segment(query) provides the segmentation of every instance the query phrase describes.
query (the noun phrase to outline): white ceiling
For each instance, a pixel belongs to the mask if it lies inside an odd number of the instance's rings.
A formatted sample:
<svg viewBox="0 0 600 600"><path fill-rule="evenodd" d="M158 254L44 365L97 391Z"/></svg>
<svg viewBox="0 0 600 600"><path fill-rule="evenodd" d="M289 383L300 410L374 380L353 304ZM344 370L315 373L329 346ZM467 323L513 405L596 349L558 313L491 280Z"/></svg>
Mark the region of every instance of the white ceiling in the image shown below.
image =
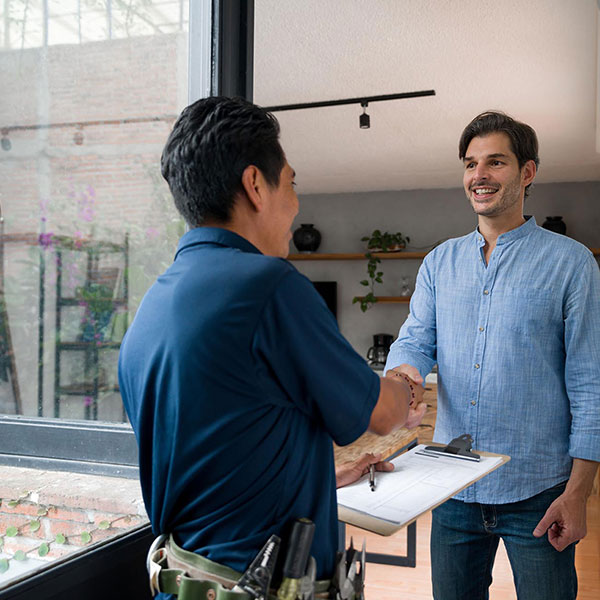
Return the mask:
<svg viewBox="0 0 600 600"><path fill-rule="evenodd" d="M457 143L463 128L476 114L488 109L500 109L533 126L539 136L541 165L537 182L600 180L599 0L255 0L254 102L265 106L432 89L437 96L369 104L370 130L358 129L360 106L354 105L275 113L282 127L282 143L291 164L298 171L299 193L317 193L455 187L461 186L461 164L457 156Z"/></svg>

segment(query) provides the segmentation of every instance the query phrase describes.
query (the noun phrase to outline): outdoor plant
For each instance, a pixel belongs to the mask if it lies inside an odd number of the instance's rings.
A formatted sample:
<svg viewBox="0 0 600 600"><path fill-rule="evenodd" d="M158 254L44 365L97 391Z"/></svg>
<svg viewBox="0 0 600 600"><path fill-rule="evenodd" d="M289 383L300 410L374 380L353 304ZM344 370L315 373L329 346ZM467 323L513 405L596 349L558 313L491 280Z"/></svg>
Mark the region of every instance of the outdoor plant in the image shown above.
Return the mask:
<svg viewBox="0 0 600 600"><path fill-rule="evenodd" d="M80 533L67 536L66 534L60 532L41 539L40 544L27 550L17 550L12 554L6 551L5 540L21 536L32 540L37 538L31 536L42 529L42 520L47 519L49 512L55 507L39 504L35 499L35 493L24 491L18 498L9 500L0 499L0 504L5 503L8 508L14 508L23 503L27 503L31 508L31 514L23 516L22 524L7 527L4 534L0 534L0 553L4 553L4 557L0 558L0 576L10 568L12 561L22 562L31 558L44 557L49 554L53 546L73 543L77 537L80 544L87 545L94 541L94 535L97 531L110 529L116 521L122 521L128 522L137 516L133 514L127 515L114 515L114 519L110 521L106 519L96 523L90 521L85 529Z"/></svg>
<svg viewBox="0 0 600 600"><path fill-rule="evenodd" d="M112 290L106 285L95 283L90 283L85 286L76 287L76 296L79 300L80 305L85 307L85 312L82 322L82 339L87 341L102 340L113 313L114 309L112 297Z"/></svg>
<svg viewBox="0 0 600 600"><path fill-rule="evenodd" d="M409 236L404 236L399 232L395 233L383 232L376 228L370 236L361 237L361 241L367 242L367 252L364 254L367 259L367 267L368 279L361 280L360 284L370 289L365 296L353 298L353 304L360 303L361 312L365 312L378 301L375 295L375 284L383 284L383 273L378 266L381 262L381 259L373 255L374 252L388 252L402 250L410 240Z"/></svg>

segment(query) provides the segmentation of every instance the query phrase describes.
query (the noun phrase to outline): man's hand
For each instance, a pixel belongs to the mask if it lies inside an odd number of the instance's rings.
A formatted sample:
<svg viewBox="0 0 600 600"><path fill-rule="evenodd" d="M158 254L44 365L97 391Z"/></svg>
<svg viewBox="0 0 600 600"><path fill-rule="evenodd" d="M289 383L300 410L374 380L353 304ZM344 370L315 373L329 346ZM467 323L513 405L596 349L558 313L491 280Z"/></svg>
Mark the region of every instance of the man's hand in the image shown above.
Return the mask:
<svg viewBox="0 0 600 600"><path fill-rule="evenodd" d="M369 472L370 465L374 463L376 471L394 471L394 466L391 462L381 461L381 454L376 454L366 453L358 459L354 461L347 462L337 467L336 468L336 487L339 488L353 483Z"/></svg>
<svg viewBox="0 0 600 600"><path fill-rule="evenodd" d="M533 531L533 535L539 538L548 532L548 542L558 551L562 551L572 543L581 539L586 536L586 499L580 495L570 494L564 491L549 507L544 516Z"/></svg>
<svg viewBox="0 0 600 600"><path fill-rule="evenodd" d="M403 364L393 369L388 370L385 377L391 377L398 376L403 374L408 376L414 383L421 385L423 384L423 380L418 369L411 365L407 364Z"/></svg>
<svg viewBox="0 0 600 600"><path fill-rule="evenodd" d="M424 389L422 385L423 379L416 368L407 364L403 364L398 367L387 371L386 377L391 378L401 378L409 384L411 395L408 417L404 425L407 429L412 429L418 426L426 413L427 405L423 401Z"/></svg>

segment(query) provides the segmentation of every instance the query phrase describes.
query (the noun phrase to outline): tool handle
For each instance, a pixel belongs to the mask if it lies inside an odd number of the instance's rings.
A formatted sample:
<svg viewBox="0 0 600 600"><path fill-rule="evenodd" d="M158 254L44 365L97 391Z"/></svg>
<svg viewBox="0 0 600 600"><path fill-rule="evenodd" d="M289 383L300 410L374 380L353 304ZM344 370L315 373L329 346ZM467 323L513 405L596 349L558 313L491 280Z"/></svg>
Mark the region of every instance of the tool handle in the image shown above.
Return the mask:
<svg viewBox="0 0 600 600"><path fill-rule="evenodd" d="M310 520L306 518L301 518L296 520L293 524L283 572L284 578L299 579L304 576L316 525Z"/></svg>

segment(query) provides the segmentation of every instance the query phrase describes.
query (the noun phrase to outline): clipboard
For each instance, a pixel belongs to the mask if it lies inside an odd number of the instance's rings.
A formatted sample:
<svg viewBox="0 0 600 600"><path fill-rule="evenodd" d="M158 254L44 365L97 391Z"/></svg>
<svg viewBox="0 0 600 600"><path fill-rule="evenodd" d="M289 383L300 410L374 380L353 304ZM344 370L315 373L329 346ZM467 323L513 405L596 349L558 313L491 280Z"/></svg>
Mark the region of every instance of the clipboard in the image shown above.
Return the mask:
<svg viewBox="0 0 600 600"><path fill-rule="evenodd" d="M454 439L449 445L431 443L425 453L426 445L419 445L392 460L396 469L392 472L376 472L376 492L370 490L367 475L350 485L337 490L338 520L384 536L391 535L415 521L418 517L432 510L456 494L508 462L510 456L478 451L479 460L461 460L450 451L444 451L456 441Z"/></svg>

